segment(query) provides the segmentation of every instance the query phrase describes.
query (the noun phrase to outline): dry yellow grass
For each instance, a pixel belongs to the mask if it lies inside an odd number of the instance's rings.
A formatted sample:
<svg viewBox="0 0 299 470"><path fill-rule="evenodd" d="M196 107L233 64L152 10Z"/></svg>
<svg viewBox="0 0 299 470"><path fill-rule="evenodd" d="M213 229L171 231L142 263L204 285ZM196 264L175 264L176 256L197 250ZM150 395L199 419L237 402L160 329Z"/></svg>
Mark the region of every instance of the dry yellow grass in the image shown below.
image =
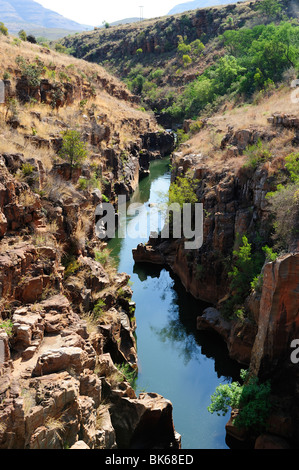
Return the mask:
<svg viewBox="0 0 299 470"><path fill-rule="evenodd" d="M208 119L208 123L184 145L181 148L182 155L198 154L202 154L203 158L200 161L200 165L204 165L214 170L225 167L237 170L242 167L247 157L242 155L235 158L228 158L226 150L222 151L220 148L220 142L227 132L229 125L233 127L234 131L245 129L255 129L259 131L271 132L272 128L268 121L269 117L276 113L290 115L299 116L299 111L298 104L292 102L291 98L292 88L285 86L274 92L271 96L265 97L254 104L246 104L238 107L234 107L233 103L226 103L221 112L217 113ZM294 147L292 141L294 137L294 130L290 130L282 128L277 131L276 137L267 144L269 150L274 157L269 168L272 171L283 166L284 157L293 152L297 152L298 148Z"/></svg>
<svg viewBox="0 0 299 470"><path fill-rule="evenodd" d="M119 142L119 147L123 149L140 134L145 132L149 129L158 131L158 127L152 115L141 111L138 105L124 99L116 98L120 95L130 97L130 93L122 82L110 75L102 67L46 48L38 45L22 42L18 45L14 44L13 37L0 35L0 65L3 75L6 71L10 75L11 87L14 94L17 77L20 77L20 69L16 62L18 56L23 57L27 63L34 63L38 58L44 65L44 71L42 77L56 83L68 81L73 84L76 90L81 90L74 102L57 110L52 110L50 106L34 102L29 104L22 105L17 103L17 114L21 125L16 132L8 128L5 123L5 117L8 109L4 106L0 106L0 153L6 152L11 153L22 152L26 158L35 157L43 161L47 169L51 167L56 154L53 150L37 149L24 140L24 135L34 135L46 139L54 135L59 137L66 128L79 129L91 125L88 115L88 110L92 109L95 116L104 116L102 121L100 117L98 122L109 126L111 133L110 141L101 143L98 147L96 152L90 147L90 153L98 153L105 148L114 144L115 136ZM92 86L95 94L87 99L82 107L82 90ZM63 122L61 126L58 121Z"/></svg>

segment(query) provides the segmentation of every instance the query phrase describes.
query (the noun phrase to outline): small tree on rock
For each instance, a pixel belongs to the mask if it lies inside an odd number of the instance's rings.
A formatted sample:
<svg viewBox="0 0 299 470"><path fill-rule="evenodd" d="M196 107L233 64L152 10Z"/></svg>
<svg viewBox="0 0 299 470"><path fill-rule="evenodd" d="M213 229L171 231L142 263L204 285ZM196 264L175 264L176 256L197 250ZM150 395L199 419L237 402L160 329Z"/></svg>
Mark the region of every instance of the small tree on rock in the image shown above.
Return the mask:
<svg viewBox="0 0 299 470"><path fill-rule="evenodd" d="M71 166L71 174L74 167L78 167L87 157L87 151L86 144L81 139L80 132L73 130L69 130L64 132L63 137L63 142L62 147L59 153L60 157L65 160L69 162Z"/></svg>

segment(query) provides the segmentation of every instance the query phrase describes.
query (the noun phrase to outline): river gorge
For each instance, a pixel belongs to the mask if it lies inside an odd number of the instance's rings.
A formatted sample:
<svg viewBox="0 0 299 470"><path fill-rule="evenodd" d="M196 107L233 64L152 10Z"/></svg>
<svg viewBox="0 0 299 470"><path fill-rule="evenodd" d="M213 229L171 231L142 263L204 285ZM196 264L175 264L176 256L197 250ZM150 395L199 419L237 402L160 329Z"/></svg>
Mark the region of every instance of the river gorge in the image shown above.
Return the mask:
<svg viewBox="0 0 299 470"><path fill-rule="evenodd" d="M147 233L145 238L117 238L111 239L108 245L112 252L112 256L116 259L118 271L128 273L131 277L133 293L132 298L136 305L138 367L139 371L136 386L137 391L157 392L172 402L174 424L182 439L182 449L227 449L225 425L230 416L220 417L209 413L207 408L210 403L210 397L219 383L228 383L239 378L240 366L229 358L226 345L216 334L208 332L200 332L196 330L196 318L209 305L196 299L186 292L179 279L167 269L146 263L133 263L132 250L140 243L145 243L151 234ZM171 179L169 157L151 162L149 176L141 180L129 203L143 203L142 207L135 216L127 215L127 227L147 227L150 210L155 210L156 205L166 200Z"/></svg>

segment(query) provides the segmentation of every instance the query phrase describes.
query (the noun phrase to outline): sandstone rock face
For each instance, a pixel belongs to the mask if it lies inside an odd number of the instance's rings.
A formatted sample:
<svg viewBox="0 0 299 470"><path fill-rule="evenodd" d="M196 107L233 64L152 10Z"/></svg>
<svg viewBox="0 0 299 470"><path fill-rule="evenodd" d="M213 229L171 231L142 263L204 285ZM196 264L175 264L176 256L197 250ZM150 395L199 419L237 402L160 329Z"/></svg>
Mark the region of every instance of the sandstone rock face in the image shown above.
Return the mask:
<svg viewBox="0 0 299 470"><path fill-rule="evenodd" d="M54 276L50 281L49 275L45 274L43 266L39 261L39 257L38 250L32 245L22 242L17 244L10 249L0 254L0 279L2 296L14 298L21 300L27 303L33 302L40 298L43 290L46 286L50 286L56 280ZM51 268L55 273L57 266L57 259L55 254L55 258L51 263ZM60 275L57 272L57 281L59 282Z"/></svg>
<svg viewBox="0 0 299 470"><path fill-rule="evenodd" d="M261 366L266 367L273 367L281 361L291 360L285 357L285 351L290 351L291 342L299 337L299 327L298 323L299 305L299 282L298 278L299 266L299 253L292 253L280 257L274 262L265 264L263 274L263 285L259 313L257 335L252 353L251 367L253 371L258 372Z"/></svg>

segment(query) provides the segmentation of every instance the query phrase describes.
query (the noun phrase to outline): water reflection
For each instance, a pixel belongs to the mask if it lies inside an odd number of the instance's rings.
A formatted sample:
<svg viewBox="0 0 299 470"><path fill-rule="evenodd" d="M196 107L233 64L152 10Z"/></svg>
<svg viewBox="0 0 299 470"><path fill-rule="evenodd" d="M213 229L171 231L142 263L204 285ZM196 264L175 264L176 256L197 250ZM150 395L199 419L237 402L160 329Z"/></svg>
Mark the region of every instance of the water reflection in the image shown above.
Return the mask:
<svg viewBox="0 0 299 470"><path fill-rule="evenodd" d="M172 299L168 307L168 312L164 326L160 328L154 326L150 326L151 333L158 337L159 341L164 343L168 341L175 346L179 356L183 359L185 367L191 360L195 360L200 363L202 356L215 360L215 370L218 378L223 378L224 381L238 380L240 375L240 366L234 361L230 360L226 344L219 335L211 331L198 331L196 327L196 320L197 316L203 313L204 309L210 306L208 303L198 300L186 292L179 279L173 274L163 267L149 264L150 263L139 263L134 265L133 272L138 275L139 281L146 282L148 278L156 279L160 282L155 282L155 296L159 295L160 302L165 302L167 289L171 289L173 294ZM161 271L168 271L169 276L172 280L171 285L161 283Z"/></svg>

